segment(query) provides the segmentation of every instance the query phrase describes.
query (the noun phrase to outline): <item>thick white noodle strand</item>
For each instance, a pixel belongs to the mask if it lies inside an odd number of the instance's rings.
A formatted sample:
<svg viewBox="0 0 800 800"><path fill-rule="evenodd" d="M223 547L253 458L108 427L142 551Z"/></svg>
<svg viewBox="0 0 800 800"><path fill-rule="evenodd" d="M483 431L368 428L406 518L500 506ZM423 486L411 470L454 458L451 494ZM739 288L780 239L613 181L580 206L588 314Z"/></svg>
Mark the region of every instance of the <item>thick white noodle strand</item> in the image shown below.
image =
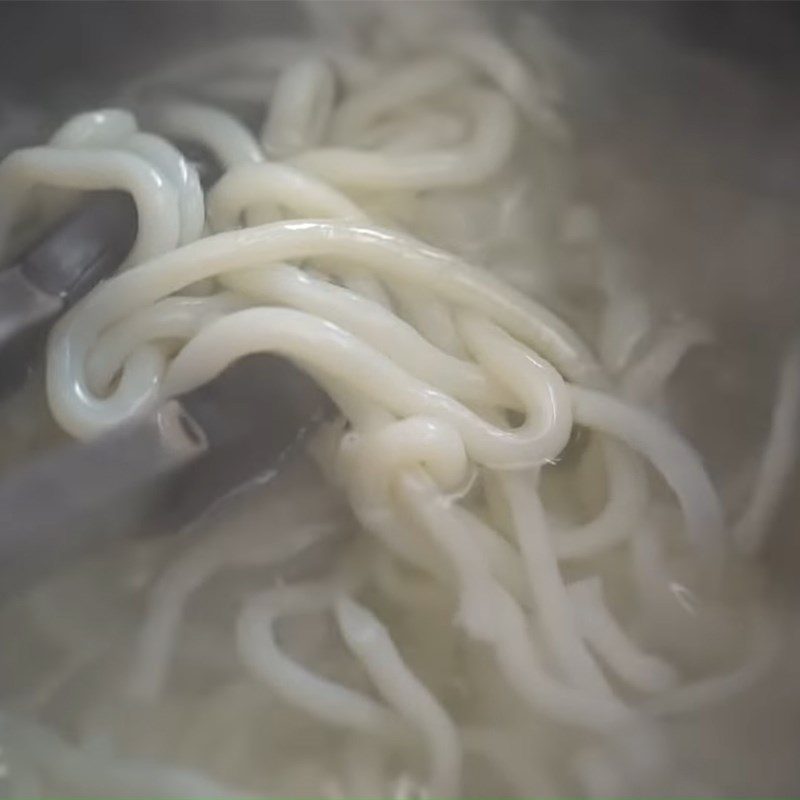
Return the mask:
<svg viewBox="0 0 800 800"><path fill-rule="evenodd" d="M797 447L800 440L800 341L795 341L784 359L780 374L776 400L774 404L770 430L755 480L753 492L744 511L733 527L733 537L739 549L746 554L752 554L760 549L778 510L794 465L797 459Z"/></svg>
<svg viewBox="0 0 800 800"><path fill-rule="evenodd" d="M163 688L185 607L192 594L219 570L231 565L264 566L287 559L314 543L329 531L329 526L316 526L299 528L288 541L280 538L259 547L246 546L242 555L239 551L241 546L236 541L213 539L202 542L184 554L161 575L150 592L145 622L140 633L138 645L131 669L128 691L132 697L151 702L155 700Z"/></svg>
<svg viewBox="0 0 800 800"><path fill-rule="evenodd" d="M430 775L427 784L432 795L438 797L458 796L462 754L458 733L450 717L430 692L411 671L403 660L386 629L368 609L347 597L341 597L335 603L335 613L342 635L351 651L359 658L376 687L398 714L417 730L425 741L430 763Z"/></svg>
<svg viewBox="0 0 800 800"><path fill-rule="evenodd" d="M630 686L640 692L654 693L666 691L676 685L679 677L673 667L658 657L642 652L624 631L605 604L602 595L602 585L599 578L593 577L570 584L568 591L579 628L591 646L611 669Z"/></svg>
<svg viewBox="0 0 800 800"><path fill-rule="evenodd" d="M535 648L526 616L515 600L492 579L480 552L451 514L438 493L421 474L408 472L400 483L404 501L453 565L461 587L461 608L458 620L470 636L491 646L501 669L508 682L533 708L564 723L600 730L623 723L629 716L627 709L617 701L572 689L548 675Z"/></svg>
<svg viewBox="0 0 800 800"><path fill-rule="evenodd" d="M277 645L273 628L278 619L282 617L321 612L330 609L336 598L344 589L339 585L309 585L297 584L265 592L248 599L237 623L237 637L239 652L244 663L253 674L266 682L285 700L326 723L393 740L404 737L404 733L396 715L381 704L360 693L317 676L287 657Z"/></svg>
<svg viewBox="0 0 800 800"><path fill-rule="evenodd" d="M286 158L320 144L327 130L333 110L336 87L334 74L329 64L322 60L311 58L296 63L282 73L275 86L270 101L267 117L261 133L261 141L265 151L271 158Z"/></svg>
<svg viewBox="0 0 800 800"><path fill-rule="evenodd" d="M208 148L225 168L231 168L239 164L256 164L264 161L264 155L258 142L248 129L233 116L213 107L181 101L171 101L156 105L150 112L156 128L165 134L179 139L198 142Z"/></svg>
<svg viewBox="0 0 800 800"><path fill-rule="evenodd" d="M139 156L115 150L72 150L41 147L17 151L0 163L0 195L3 210L0 219L0 246L3 246L10 226L19 212L19 203L36 184L80 190L118 189L129 192L136 202L139 224L137 239L125 263L131 264L173 249L178 243L180 232L180 217L176 191L155 167Z"/></svg>
<svg viewBox="0 0 800 800"><path fill-rule="evenodd" d="M663 393L667 381L689 350L699 345L711 343L712 337L708 327L695 322L674 323L661 332L653 345L639 360L629 366L622 377L623 393L630 400L646 404Z"/></svg>
<svg viewBox="0 0 800 800"><path fill-rule="evenodd" d="M292 159L293 164L339 186L347 186L365 189L432 189L443 186L475 185L495 174L509 157L516 136L516 123L512 105L501 95L487 90L476 90L465 100L473 123L472 137L459 147L411 154L366 152L347 148L323 148L308 151Z"/></svg>
<svg viewBox="0 0 800 800"><path fill-rule="evenodd" d="M553 531L555 552L558 558L565 561L591 558L631 537L646 512L648 499L648 489L646 477L635 457L624 445L609 438L604 438L601 445L606 471L606 502L601 512L593 519L581 525L570 528L554 527Z"/></svg>
<svg viewBox="0 0 800 800"><path fill-rule="evenodd" d="M571 385L576 421L616 437L647 458L659 472L678 498L686 521L686 532L690 541L718 568L728 549L721 506L716 492L696 452L675 432L666 424L647 412L603 393Z"/></svg>
<svg viewBox="0 0 800 800"><path fill-rule="evenodd" d="M565 442L563 415L569 413L557 401L553 386L542 381L541 365L528 359L529 382L543 397L521 397L525 405L526 421L515 429L507 429L490 424L451 397L409 375L373 348L334 325L294 310L275 308L254 308L231 314L205 327L174 359L165 378L164 391L167 396L181 393L205 382L219 373L233 360L254 352L275 352L297 361L325 385L326 375L368 397L390 412L400 416L429 415L445 420L459 431L472 458L480 464L510 468L540 464L557 456ZM509 344L508 359L517 360ZM332 365L337 366L332 376Z"/></svg>
<svg viewBox="0 0 800 800"><path fill-rule="evenodd" d="M526 568L529 590L534 598L535 613L550 647L566 680L580 690L602 696L612 696L613 692L594 659L583 642L557 561L549 540L547 523L538 494L539 474L533 470L501 473L500 481L508 502L515 533Z"/></svg>
<svg viewBox="0 0 800 800"><path fill-rule="evenodd" d="M647 712L658 715L669 715L699 712L709 706L719 705L731 697L741 693L753 686L766 675L780 653L782 644L779 628L772 612L762 603L748 610L749 640L746 644L747 650L744 661L731 671L677 686L662 694L650 698L645 705Z"/></svg>
<svg viewBox="0 0 800 800"><path fill-rule="evenodd" d="M360 92L352 94L337 107L331 129L331 141L340 145L346 145L355 141L384 117L396 110L446 90L464 77L465 70L455 59L435 56L416 61L409 65L404 65L389 75L383 77L377 85L367 87Z"/></svg>

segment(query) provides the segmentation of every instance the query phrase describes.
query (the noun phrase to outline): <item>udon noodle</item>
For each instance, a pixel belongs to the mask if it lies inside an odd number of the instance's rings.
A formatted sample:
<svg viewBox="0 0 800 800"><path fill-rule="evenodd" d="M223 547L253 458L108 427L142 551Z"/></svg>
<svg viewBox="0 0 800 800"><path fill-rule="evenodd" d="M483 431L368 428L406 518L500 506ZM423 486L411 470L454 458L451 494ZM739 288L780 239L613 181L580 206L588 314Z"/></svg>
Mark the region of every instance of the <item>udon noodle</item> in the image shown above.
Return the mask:
<svg viewBox="0 0 800 800"><path fill-rule="evenodd" d="M756 586L739 582L743 559L758 551L777 506L795 442L800 368L796 349L787 358L770 435L747 509L732 520L694 449L665 418L665 386L688 350L710 341L710 331L695 321L663 323L621 273L597 213L576 196L570 176L571 143L546 45L527 63L453 4L430 5L446 33L433 36L418 4L372 6L341 39L245 42L158 70L125 90L123 106L82 113L64 123L46 145L15 151L0 164L0 239L6 253L89 190L115 188L132 194L140 217L136 243L118 275L99 286L56 324L46 350L46 391L53 418L72 436L87 440L214 376L244 354L268 350L294 361L325 388L342 413L317 434L311 452L331 489L308 475L240 521L170 543L133 547L110 566L88 565L21 602L18 610L59 655L19 706L0 715L11 796L63 793L110 796L456 796L480 791L520 796L692 792L691 776L677 784L667 721L721 703L758 681L778 650L778 622ZM99 582L102 570L118 605L112 628L89 624L75 588ZM276 568L335 540L311 576L277 577ZM180 151L189 142L205 151L223 175L204 191L196 165ZM579 308L570 299L576 286L593 299ZM76 604L71 626L52 610ZM72 691L81 699L66 712L59 697Z"/></svg>

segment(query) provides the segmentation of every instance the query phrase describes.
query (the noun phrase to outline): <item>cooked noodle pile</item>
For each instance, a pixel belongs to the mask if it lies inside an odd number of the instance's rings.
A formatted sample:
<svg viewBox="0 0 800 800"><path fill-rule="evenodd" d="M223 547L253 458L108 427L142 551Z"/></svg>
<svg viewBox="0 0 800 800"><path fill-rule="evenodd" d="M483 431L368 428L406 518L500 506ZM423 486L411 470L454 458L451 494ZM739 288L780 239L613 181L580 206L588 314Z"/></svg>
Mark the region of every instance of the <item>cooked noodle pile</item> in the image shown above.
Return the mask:
<svg viewBox="0 0 800 800"><path fill-rule="evenodd" d="M136 243L124 267L59 321L48 340L46 385L50 408L60 427L87 440L212 377L244 354L268 350L292 360L320 382L342 413L319 433L310 449L327 482L346 497L352 518L337 505L334 493L307 476L239 524L145 549L103 568L124 609L106 636L74 611L72 628L56 620L81 593L45 586L25 604L34 626L61 654L17 713L3 715L14 792L179 796L287 795L441 797L477 792L524 796L700 791L686 774L676 783L668 719L724 702L758 680L777 649L776 621L754 587L738 579L742 557L759 549L787 470L797 406L798 358L790 356L753 501L737 524L725 511L698 455L664 417L664 386L688 349L708 341L710 332L692 322L661 324L620 273L595 211L576 200L569 175L570 140L548 63L527 64L449 3L435 10L448 18L433 27L417 5L381 4L346 41L251 41L166 68L128 88L123 107L80 114L65 123L45 146L16 151L0 165L0 238L7 251L90 189L117 188L132 193L140 216ZM313 574L275 579L275 568L331 539L336 543ZM190 143L223 171L205 192L195 164L181 153ZM67 711L58 697L86 677L93 689ZM80 586L101 580L85 566Z"/></svg>

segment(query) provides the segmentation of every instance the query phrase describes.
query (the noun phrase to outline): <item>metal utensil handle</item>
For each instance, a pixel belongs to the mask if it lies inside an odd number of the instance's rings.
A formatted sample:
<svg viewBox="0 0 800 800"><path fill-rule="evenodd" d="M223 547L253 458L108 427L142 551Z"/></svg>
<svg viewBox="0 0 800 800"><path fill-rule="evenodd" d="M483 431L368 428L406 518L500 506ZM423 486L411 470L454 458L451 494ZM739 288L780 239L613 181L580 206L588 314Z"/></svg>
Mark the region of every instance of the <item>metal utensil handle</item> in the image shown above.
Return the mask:
<svg viewBox="0 0 800 800"><path fill-rule="evenodd" d="M11 476L0 484L0 595L7 597L52 568L99 544L121 538L141 519L141 504L151 503L163 479L205 453L208 446L204 436L187 416L178 401L170 401L149 417L113 431L90 444L73 443Z"/></svg>
<svg viewBox="0 0 800 800"><path fill-rule="evenodd" d="M62 313L101 280L114 272L124 260L133 245L137 229L137 211L132 198L124 192L101 191L93 193L75 209L61 220L13 264L0 271L0 392L6 392L16 387L25 376L48 329Z"/></svg>

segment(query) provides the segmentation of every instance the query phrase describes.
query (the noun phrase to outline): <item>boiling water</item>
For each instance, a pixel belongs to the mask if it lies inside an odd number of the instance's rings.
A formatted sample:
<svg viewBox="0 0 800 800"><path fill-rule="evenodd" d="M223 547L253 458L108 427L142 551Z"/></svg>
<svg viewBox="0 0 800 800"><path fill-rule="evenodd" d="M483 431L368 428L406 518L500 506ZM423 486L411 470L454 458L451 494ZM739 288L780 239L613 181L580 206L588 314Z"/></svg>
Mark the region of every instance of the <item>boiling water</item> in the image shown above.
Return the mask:
<svg viewBox="0 0 800 800"><path fill-rule="evenodd" d="M608 746L598 732L554 723L519 700L487 642L472 643L458 627L465 613L457 595L424 573L399 564L368 535L340 489L344 467L329 457L331 441L347 455L347 434L338 429L272 484L171 540L135 542L77 565L2 611L3 738L9 793L111 795L419 796L431 793L429 754L450 730L427 705L431 725L411 745L395 746L319 717L319 711L288 697L241 656L242 607L265 588L280 592L293 611L275 627L277 644L288 657L337 687L377 700L386 692L334 623L328 602L314 603L314 592L335 574L367 567L370 577L358 598L385 626L409 670L456 723L461 756L457 795L551 796L584 794L759 795L792 793L800 781L794 759L799 701L791 674L796 648L784 598L774 596L759 559L731 559L718 597L708 592L693 552L671 534L683 525L670 497L652 476L654 503L642 525L641 544L610 547L591 559L563 559L559 575L572 587L591 577L602 580L607 608L645 655L623 697L650 710L654 718ZM769 332L756 325L772 305L749 280L753 256L789 250L790 202L773 194L758 198L748 181L716 180L717 143L685 129L691 109L665 93L657 120L642 115L644 87L589 67L537 20L520 18L512 40L531 60L543 96L560 90L575 141L540 118L518 138L510 161L475 187L441 186L406 192L355 189L354 194L373 217L484 267L521 292L538 297L576 328L641 405L674 422L700 451L733 519L746 508L777 390L777 377L792 330L794 304L775 305ZM575 525L593 517L606 498L601 452L578 434L542 478L541 496L552 518ZM4 468L47 447L59 430L48 417L42 381L36 376L8 405L3 421ZM455 488L449 500L508 533L513 527L474 475L473 482ZM666 543L667 595L639 615L641 573L647 576L658 536ZM676 333L688 341L664 385L647 372L627 370ZM431 23L417 13L392 20L413 41ZM730 674L734 688L708 703L702 681ZM326 40L355 49L352 29L334 30L321 8ZM373 48L391 63L404 46L385 32ZM394 152L417 152L419 130L398 131ZM708 80L714 88L744 79L723 70ZM433 123L447 147L464 134ZM670 694L673 670L691 692ZM237 92L246 96L253 85L235 74ZM274 611L265 604L250 615L257 623ZM625 682L603 662L616 693ZM405 316L421 327L424 315L407 306ZM537 642L548 620L530 619ZM558 659L547 654L546 671L559 675ZM631 579L631 560L646 567ZM124 98L135 106L141 86ZM700 290L691 270L711 285ZM733 142L724 164L737 161ZM730 228L745 229L731 245ZM380 638L368 624L363 635Z"/></svg>

